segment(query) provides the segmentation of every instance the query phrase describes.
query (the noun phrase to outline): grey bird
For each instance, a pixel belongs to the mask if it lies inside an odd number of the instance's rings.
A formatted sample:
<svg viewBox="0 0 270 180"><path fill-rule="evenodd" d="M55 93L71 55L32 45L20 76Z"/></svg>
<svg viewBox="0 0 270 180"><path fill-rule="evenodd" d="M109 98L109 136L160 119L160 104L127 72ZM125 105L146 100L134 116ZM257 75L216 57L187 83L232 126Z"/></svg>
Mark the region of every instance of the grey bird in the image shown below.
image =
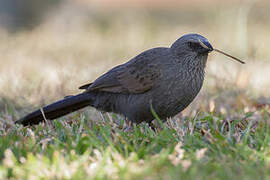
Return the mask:
<svg viewBox="0 0 270 180"><path fill-rule="evenodd" d="M174 116L183 110L192 102L199 92L203 84L207 59L210 52L215 51L219 52L236 60L244 64L244 62L219 50L213 48L206 38L198 34L186 34L174 42L169 48L163 47L155 48L145 51L123 64L116 66L98 78L92 83L81 86L80 89L84 89L84 92L74 96L70 96L33 112L20 119L16 123L27 125L37 124L45 119L52 120L87 106L92 106L99 110L107 112L112 112L124 115L131 123L140 123L144 121L148 123L155 119L152 113L154 110L161 120L166 120L166 118Z"/></svg>

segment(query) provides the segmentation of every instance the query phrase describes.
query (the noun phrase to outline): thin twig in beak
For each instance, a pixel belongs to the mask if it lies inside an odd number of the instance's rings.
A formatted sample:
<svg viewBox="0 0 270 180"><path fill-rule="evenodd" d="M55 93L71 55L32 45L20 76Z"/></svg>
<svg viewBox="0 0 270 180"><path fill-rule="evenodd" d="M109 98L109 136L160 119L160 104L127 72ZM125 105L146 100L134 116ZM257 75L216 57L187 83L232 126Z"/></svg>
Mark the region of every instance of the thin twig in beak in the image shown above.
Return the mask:
<svg viewBox="0 0 270 180"><path fill-rule="evenodd" d="M215 51L220 53L233 59L243 64L245 64L245 62L241 60L226 53L222 51L217 49L212 49Z"/></svg>

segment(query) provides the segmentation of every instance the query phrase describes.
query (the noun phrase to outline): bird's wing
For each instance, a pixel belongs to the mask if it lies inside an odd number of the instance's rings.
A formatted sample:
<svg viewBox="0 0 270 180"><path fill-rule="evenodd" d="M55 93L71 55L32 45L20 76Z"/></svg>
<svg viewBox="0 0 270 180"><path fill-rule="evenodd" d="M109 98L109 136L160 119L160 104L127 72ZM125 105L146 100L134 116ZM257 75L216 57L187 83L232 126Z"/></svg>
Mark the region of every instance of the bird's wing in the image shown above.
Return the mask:
<svg viewBox="0 0 270 180"><path fill-rule="evenodd" d="M91 91L95 90L102 91L117 93L130 93L134 94L141 93L145 92L151 89L155 84L161 75L161 72L158 61L155 60L159 57L157 53L152 52L149 50L137 56L130 61L122 65L120 65L112 69L100 77L92 83L82 86L82 88L87 88L86 91Z"/></svg>
<svg viewBox="0 0 270 180"><path fill-rule="evenodd" d="M86 89L93 83L87 83L89 84L85 84L79 87L79 89Z"/></svg>

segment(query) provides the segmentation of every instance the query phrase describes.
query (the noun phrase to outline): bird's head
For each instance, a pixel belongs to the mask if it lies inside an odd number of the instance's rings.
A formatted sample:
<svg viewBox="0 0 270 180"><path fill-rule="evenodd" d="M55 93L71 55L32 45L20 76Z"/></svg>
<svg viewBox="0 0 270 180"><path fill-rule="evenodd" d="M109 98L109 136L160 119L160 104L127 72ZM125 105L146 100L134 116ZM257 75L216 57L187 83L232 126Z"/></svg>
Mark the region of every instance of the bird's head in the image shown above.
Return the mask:
<svg viewBox="0 0 270 180"><path fill-rule="evenodd" d="M205 64L209 52L215 51L227 56L243 64L244 64L244 62L224 52L214 48L212 46L206 38L198 34L186 34L181 37L176 41L172 44L171 48L176 55L185 58L183 57L188 57L188 59L198 61L200 61L201 60L205 62L202 64Z"/></svg>

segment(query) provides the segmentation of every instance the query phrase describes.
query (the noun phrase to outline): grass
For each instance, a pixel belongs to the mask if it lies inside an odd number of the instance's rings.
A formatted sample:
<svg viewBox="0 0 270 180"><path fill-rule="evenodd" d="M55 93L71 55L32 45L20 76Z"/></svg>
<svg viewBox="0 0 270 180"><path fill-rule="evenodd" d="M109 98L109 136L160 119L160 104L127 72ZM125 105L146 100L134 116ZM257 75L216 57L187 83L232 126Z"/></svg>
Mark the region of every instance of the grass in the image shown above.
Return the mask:
<svg viewBox="0 0 270 180"><path fill-rule="evenodd" d="M18 125L2 126L0 141L0 179L86 179L131 179L222 179L258 179L270 179L270 145L269 114L265 107L260 109L260 114L237 112L242 116L230 119L221 114L213 113L198 113L195 118L183 117L171 119L161 127L154 130L144 123L133 127L133 130L126 131L126 125L121 117L110 114L104 114L102 122L96 122L91 119L92 111L88 110L84 113L76 113L59 121L48 122L32 127L23 127Z"/></svg>
<svg viewBox="0 0 270 180"><path fill-rule="evenodd" d="M231 6L211 6L199 9L195 7L160 11L153 11L145 9L128 10L123 12L98 11L99 9L67 5L54 12L38 26L28 31L9 32L0 28L0 135L0 179L270 179L270 124L269 81L270 64L268 60L270 52L265 42L269 41L269 6L256 4L250 10L250 14L244 17L240 5L236 3ZM143 50L159 46L168 46L183 34L191 32L200 33L207 37L214 46L245 60L247 64L243 66L233 62L229 62L227 58L211 54L207 63L205 83L202 91L192 104L182 113L160 125L157 120L157 130L152 129L145 123L140 124L127 131L127 126L122 117L114 114L101 113L89 108L61 118L56 121L44 123L31 127L14 126L14 121L36 108L70 94L78 93L77 87L91 81L110 68L126 61Z"/></svg>

